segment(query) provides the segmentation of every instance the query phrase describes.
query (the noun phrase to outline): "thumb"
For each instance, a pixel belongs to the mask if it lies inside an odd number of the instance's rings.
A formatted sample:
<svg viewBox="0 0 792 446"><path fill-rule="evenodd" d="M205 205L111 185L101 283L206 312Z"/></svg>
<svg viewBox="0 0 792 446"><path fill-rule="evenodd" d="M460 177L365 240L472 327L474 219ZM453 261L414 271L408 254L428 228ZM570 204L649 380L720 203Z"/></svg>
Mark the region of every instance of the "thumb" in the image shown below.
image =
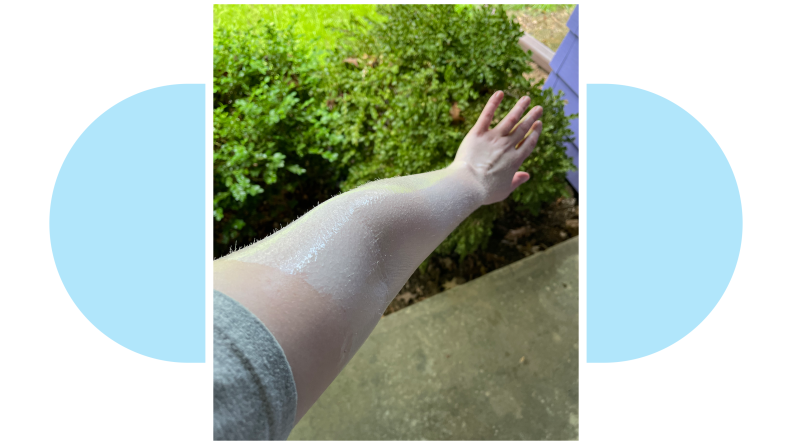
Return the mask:
<svg viewBox="0 0 792 446"><path fill-rule="evenodd" d="M514 174L511 185L511 191L513 192L517 187L526 182L527 182L530 177L530 173L519 171Z"/></svg>

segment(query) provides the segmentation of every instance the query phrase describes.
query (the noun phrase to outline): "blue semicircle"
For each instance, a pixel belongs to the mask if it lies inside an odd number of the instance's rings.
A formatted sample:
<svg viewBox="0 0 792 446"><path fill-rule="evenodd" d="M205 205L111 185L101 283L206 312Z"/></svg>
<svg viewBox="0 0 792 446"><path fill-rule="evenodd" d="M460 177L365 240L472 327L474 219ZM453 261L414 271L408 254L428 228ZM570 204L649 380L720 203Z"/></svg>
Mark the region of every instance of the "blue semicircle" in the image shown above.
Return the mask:
<svg viewBox="0 0 792 446"><path fill-rule="evenodd" d="M696 119L674 103L647 91L626 86L595 84L587 87L587 361L596 363L628 361L655 353L677 342L699 325L715 307L729 284L739 256L742 233L742 212L738 187L729 163L716 141Z"/></svg>
<svg viewBox="0 0 792 446"><path fill-rule="evenodd" d="M153 89L137 94L117 104L96 119L83 133L69 152L60 170L53 192L50 213L50 234L52 251L61 280L73 301L90 322L118 344L148 357L175 362L205 362L205 85L173 85Z"/></svg>

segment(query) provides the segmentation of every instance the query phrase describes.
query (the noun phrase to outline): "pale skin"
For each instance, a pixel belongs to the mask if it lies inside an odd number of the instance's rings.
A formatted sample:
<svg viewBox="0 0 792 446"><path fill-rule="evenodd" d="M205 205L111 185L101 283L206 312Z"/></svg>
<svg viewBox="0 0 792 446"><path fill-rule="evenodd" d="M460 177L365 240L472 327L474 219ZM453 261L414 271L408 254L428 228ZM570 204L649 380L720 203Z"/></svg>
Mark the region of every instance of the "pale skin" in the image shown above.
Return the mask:
<svg viewBox="0 0 792 446"><path fill-rule="evenodd" d="M542 107L534 107L525 115L531 100L524 96L494 128L490 128L494 114L504 97L500 90L491 97L476 123L463 140L452 163L439 171L375 181L330 199L272 236L214 262L214 288L238 301L262 321L281 345L294 375L298 397L295 423L299 421L344 367L375 327L386 307L425 258L468 216L480 206L502 201L529 178L529 174L517 170L535 147L542 129Z"/></svg>

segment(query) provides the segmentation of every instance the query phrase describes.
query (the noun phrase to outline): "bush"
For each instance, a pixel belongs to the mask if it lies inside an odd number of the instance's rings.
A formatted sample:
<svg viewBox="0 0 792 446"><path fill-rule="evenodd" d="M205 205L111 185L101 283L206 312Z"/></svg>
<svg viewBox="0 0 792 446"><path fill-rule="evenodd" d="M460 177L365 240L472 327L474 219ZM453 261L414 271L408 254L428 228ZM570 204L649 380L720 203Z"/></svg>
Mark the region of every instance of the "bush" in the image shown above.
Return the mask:
<svg viewBox="0 0 792 446"><path fill-rule="evenodd" d="M214 186L215 256L224 255L235 241L246 244L269 233L277 224L286 224L319 200L327 199L336 187L335 171L327 166L338 156L334 152L322 149L317 140L328 146L335 140L326 129L327 112L321 101L316 98L320 76L317 54L304 45L298 47L291 29L277 30L273 24L259 22L256 26L245 29L214 29Z"/></svg>
<svg viewBox="0 0 792 446"><path fill-rule="evenodd" d="M497 90L503 90L506 95L494 122L502 118L524 93L532 97L532 105L542 105L544 130L537 147L520 169L531 173L531 179L508 198L518 204L517 208L537 213L543 203L566 194L565 173L574 167L570 158L566 156L564 144L571 136L561 97L532 83L522 74L529 71L526 55L516 43L522 32L517 24L511 21L502 7L457 9L451 5L381 5L376 12L388 18L385 22L363 22L360 18L340 42L341 48L330 57L322 87L333 116L331 133L339 138L333 147L341 156L341 168L349 171L340 188L345 191L374 179L413 174L440 169L450 164L461 141L475 122L490 96ZM455 252L463 257L486 244L491 234L493 222L504 210L503 202L479 208L438 247L437 253Z"/></svg>
<svg viewBox="0 0 792 446"><path fill-rule="evenodd" d="M260 21L267 23L274 23L276 28L281 29L292 27L292 32L302 36L304 41L316 39L312 43L319 48L330 49L336 47L336 38L339 34L339 30L346 29L350 15L370 17L375 20L380 19L375 10L377 5L363 4L224 4L214 4L214 26L221 28L246 28Z"/></svg>
<svg viewBox="0 0 792 446"><path fill-rule="evenodd" d="M214 175L215 257L223 255L237 243L239 247L266 236L279 225L286 225L332 195L375 179L426 172L446 167L490 96L499 89L507 93L495 122L504 116L520 96L530 94L533 105L544 106L544 131L537 148L521 168L533 176L509 198L518 210L538 211L542 204L565 194L565 172L574 167L562 146L571 137L561 98L528 81L522 74L530 70L526 56L516 43L522 33L501 8L457 8L450 6L381 5L377 10L387 21L366 21L351 16L352 25L337 49L320 62L319 53L300 43L290 27L282 31L263 21L249 28L215 29L214 66ZM504 211L503 203L482 207L461 224L438 248L438 253L468 255L489 241L494 220Z"/></svg>

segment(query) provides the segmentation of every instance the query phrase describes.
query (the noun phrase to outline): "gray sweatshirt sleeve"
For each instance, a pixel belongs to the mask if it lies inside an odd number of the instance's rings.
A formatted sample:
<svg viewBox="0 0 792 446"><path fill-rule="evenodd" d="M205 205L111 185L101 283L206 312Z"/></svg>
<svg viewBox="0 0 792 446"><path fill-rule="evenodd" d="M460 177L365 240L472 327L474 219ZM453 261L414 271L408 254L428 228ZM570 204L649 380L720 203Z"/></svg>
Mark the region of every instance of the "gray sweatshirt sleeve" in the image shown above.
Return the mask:
<svg viewBox="0 0 792 446"><path fill-rule="evenodd" d="M286 440L295 422L297 394L292 372L281 346L261 321L240 304L224 294L214 290L213 302L214 316L213 343L214 353L214 440Z"/></svg>

